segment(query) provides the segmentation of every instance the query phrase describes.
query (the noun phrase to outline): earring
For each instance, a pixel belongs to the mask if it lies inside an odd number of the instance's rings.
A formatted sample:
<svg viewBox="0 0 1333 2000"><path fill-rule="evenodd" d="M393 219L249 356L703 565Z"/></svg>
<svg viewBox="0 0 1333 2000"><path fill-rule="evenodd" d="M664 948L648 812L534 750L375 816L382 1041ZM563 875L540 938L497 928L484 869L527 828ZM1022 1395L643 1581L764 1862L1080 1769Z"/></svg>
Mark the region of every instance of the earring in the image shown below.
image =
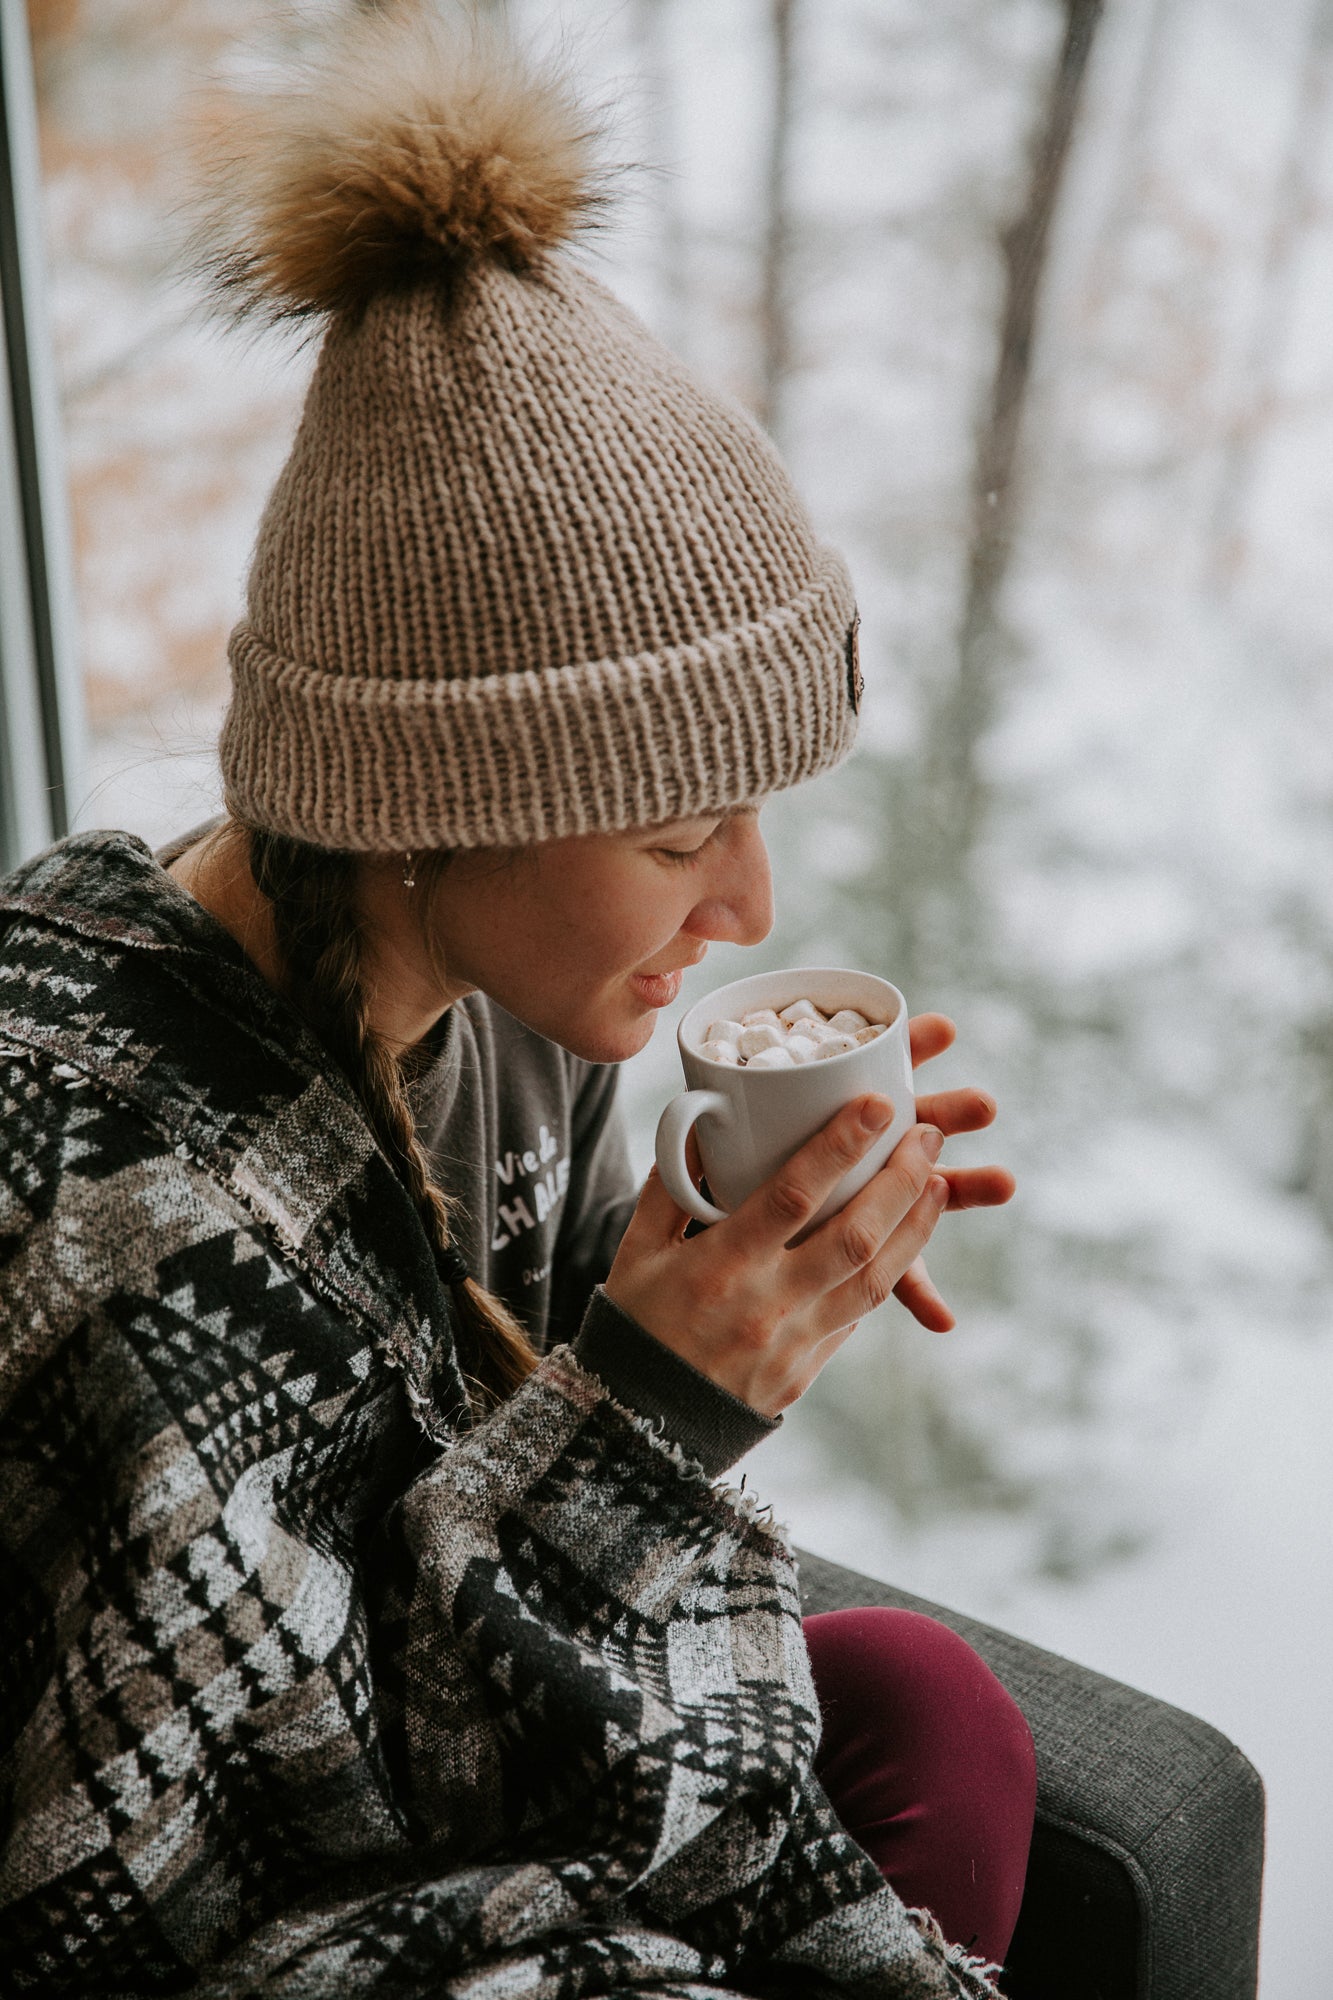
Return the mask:
<svg viewBox="0 0 1333 2000"><path fill-rule="evenodd" d="M403 887L410 892L415 886L415 879L414 854L409 852L404 854Z"/></svg>

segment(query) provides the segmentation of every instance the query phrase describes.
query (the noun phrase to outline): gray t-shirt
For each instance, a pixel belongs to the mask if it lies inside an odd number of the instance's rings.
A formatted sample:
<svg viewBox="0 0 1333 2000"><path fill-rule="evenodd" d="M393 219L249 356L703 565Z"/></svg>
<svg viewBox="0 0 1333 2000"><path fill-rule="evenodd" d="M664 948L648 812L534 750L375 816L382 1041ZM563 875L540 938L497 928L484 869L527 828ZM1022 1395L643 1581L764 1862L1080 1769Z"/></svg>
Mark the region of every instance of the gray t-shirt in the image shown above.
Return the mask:
<svg viewBox="0 0 1333 2000"><path fill-rule="evenodd" d="M537 1034L478 992L454 1004L422 1046L417 1059L428 1064L410 1088L411 1103L440 1188L459 1202L454 1237L474 1276L511 1307L540 1351L576 1336L593 1289L607 1274L636 1198L616 1092L616 1068L585 1062Z"/></svg>

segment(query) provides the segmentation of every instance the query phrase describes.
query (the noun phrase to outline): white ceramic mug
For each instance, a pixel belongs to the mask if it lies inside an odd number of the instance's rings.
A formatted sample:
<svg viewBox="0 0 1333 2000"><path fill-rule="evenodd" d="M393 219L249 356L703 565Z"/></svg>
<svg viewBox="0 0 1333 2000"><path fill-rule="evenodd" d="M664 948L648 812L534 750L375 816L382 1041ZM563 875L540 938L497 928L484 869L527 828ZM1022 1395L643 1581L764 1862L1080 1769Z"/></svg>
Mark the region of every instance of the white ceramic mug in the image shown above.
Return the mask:
<svg viewBox="0 0 1333 2000"><path fill-rule="evenodd" d="M844 969L806 968L753 975L710 993L683 1017L676 1032L688 1089L666 1105L657 1128L656 1161L664 1185L678 1205L701 1222L721 1221L851 1100L869 1092L887 1095L894 1105L894 1120L858 1163L841 1180L806 1228L810 1229L843 1206L876 1173L916 1121L906 1002L896 987L873 975ZM870 1021L886 1023L886 1033L841 1054L790 1068L757 1068L720 1063L700 1053L710 1024L760 1008L780 1009L806 998L828 1015L842 1008L856 1009ZM696 1122L704 1175L720 1207L704 1199L690 1178L685 1153L687 1135Z"/></svg>

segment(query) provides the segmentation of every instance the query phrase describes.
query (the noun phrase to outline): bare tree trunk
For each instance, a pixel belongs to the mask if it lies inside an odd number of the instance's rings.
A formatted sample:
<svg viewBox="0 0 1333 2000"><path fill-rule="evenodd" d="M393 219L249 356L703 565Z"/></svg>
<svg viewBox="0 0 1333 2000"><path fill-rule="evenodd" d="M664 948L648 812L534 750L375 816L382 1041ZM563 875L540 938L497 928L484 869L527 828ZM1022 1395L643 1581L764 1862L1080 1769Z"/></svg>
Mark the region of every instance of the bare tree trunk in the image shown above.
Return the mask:
<svg viewBox="0 0 1333 2000"><path fill-rule="evenodd" d="M1249 393L1222 454L1214 497L1207 582L1214 591L1229 591L1243 568L1245 513L1265 435L1278 409L1272 377L1280 365L1293 303L1299 246L1320 197L1311 165L1317 158L1333 100L1333 0L1315 0L1298 101L1282 176L1276 193L1263 272L1261 301L1253 332L1249 365Z"/></svg>
<svg viewBox="0 0 1333 2000"><path fill-rule="evenodd" d="M1006 274L998 356L987 415L979 436L972 485L970 550L960 628L957 672L934 717L930 780L926 805L934 821L940 861L964 857L975 840L984 803L976 766L976 749L994 713L994 666L999 640L997 610L1011 544L1016 495L1014 475L1031 368L1037 309L1051 227L1059 197L1088 62L1103 0L1064 0L1066 20L1062 46L1054 69L1025 203L1000 240Z"/></svg>
<svg viewBox="0 0 1333 2000"><path fill-rule="evenodd" d="M793 98L793 58L797 19L796 0L769 0L773 55L773 104L765 182L765 217L759 307L760 363L756 413L767 429L776 435L780 424L782 392L791 361L790 314L790 266L792 234L789 206L789 169Z"/></svg>

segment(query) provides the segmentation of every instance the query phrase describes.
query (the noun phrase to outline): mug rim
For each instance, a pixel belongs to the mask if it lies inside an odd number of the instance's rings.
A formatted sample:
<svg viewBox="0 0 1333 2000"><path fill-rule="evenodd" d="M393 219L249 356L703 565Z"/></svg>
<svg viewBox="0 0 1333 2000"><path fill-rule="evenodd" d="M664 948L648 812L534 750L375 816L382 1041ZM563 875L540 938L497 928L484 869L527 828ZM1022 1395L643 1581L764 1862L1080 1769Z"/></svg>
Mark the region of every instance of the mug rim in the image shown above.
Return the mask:
<svg viewBox="0 0 1333 2000"><path fill-rule="evenodd" d="M704 1054L697 1042L687 1041L686 1027L721 995L755 982L785 978L785 968L778 968L774 972L748 974L712 991L690 1007L677 1025L676 1038L682 1058L687 1054L698 1062L727 1076L739 1073L743 1066L723 1063ZM790 968L812 982L823 978L868 982L891 995L895 1003L893 1013L882 1025L891 1030L906 1013L906 1001L899 988L883 977L854 968L821 966ZM859 1056L874 1043L865 1043L821 1060L820 1068ZM747 1065L743 1071L748 1076L782 1078L789 1074L785 1069L761 1069L750 1072ZM796 995L819 1005L812 990ZM790 1073L801 1074L810 1066L792 1064Z"/></svg>

